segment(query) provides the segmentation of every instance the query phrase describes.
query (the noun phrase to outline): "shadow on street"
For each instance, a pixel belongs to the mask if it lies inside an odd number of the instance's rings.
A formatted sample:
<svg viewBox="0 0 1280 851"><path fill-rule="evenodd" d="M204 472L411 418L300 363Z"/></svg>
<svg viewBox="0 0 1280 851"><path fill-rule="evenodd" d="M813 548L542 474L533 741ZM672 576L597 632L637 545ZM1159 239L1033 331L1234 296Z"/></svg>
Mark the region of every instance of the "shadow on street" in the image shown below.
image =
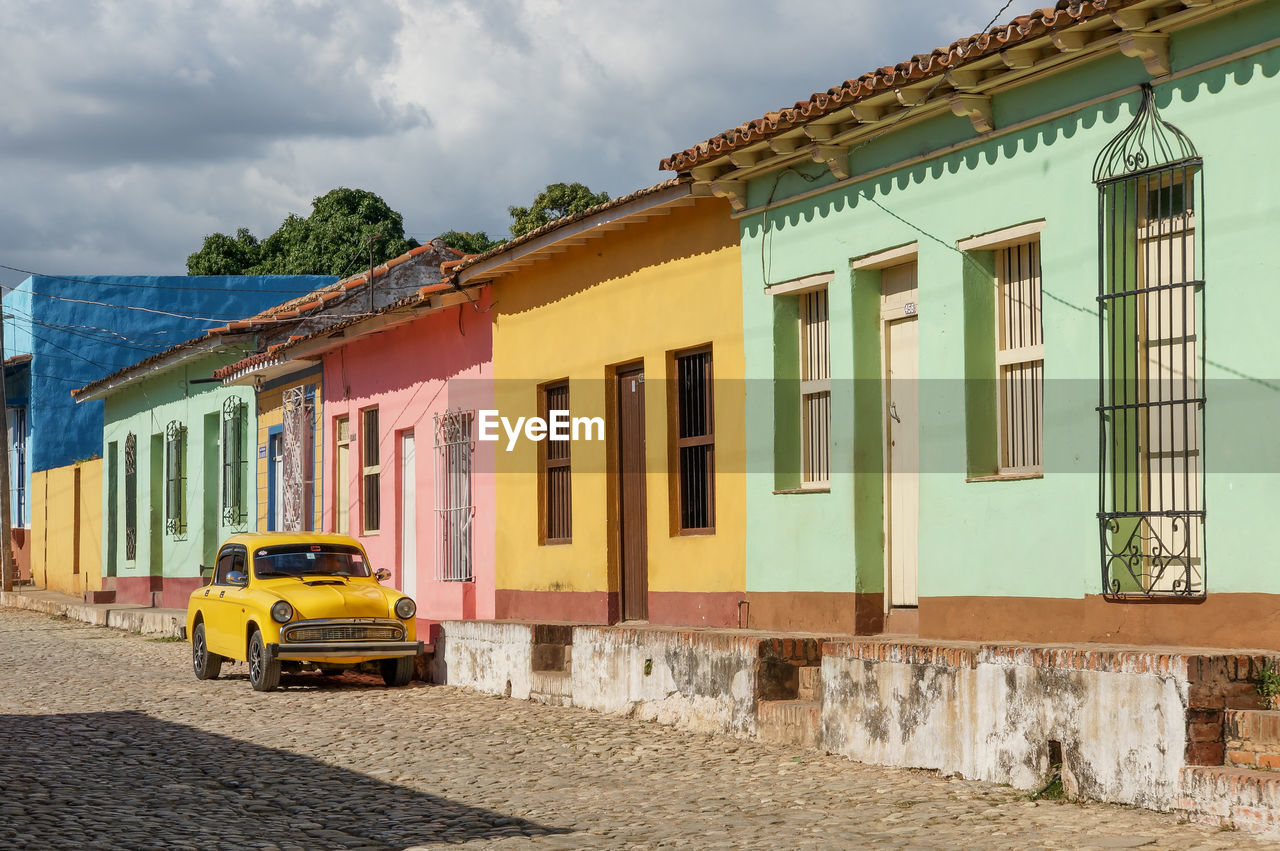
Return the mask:
<svg viewBox="0 0 1280 851"><path fill-rule="evenodd" d="M76 715L0 715L0 845L40 847L155 848L266 845L314 848L398 848L427 843L569 832L412 790L289 752L158 720L140 712L81 713ZM315 718L315 737L327 736L325 718Z"/></svg>

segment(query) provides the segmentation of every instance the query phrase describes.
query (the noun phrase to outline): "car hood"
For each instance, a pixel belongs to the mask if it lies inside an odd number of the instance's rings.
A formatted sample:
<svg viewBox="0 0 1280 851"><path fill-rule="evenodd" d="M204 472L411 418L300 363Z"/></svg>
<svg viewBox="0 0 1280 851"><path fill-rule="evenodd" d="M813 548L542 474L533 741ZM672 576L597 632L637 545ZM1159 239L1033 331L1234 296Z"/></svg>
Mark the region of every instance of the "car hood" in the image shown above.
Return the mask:
<svg viewBox="0 0 1280 851"><path fill-rule="evenodd" d="M331 579L308 579L305 583L293 579L283 580L271 590L292 604L300 619L359 617L392 618L388 598L381 586L369 582L354 580L345 582Z"/></svg>

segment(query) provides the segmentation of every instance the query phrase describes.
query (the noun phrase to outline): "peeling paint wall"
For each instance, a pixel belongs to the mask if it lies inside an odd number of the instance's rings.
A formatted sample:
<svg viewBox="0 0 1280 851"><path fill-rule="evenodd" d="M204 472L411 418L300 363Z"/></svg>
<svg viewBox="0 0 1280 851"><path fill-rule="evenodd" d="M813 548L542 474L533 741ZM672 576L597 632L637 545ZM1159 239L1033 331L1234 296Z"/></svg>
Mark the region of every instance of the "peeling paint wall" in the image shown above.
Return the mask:
<svg viewBox="0 0 1280 851"><path fill-rule="evenodd" d="M1069 795L1166 810L1176 798L1186 739L1188 686L1184 661L1177 657L1098 651L1063 653L988 647L972 650L881 644L851 644L823 657L822 747L870 764L922 768L1029 789L1040 787L1050 774L1050 741L1061 745L1064 785Z"/></svg>
<svg viewBox="0 0 1280 851"><path fill-rule="evenodd" d="M573 672L573 705L610 713L625 714L689 730L753 735L756 727L756 668L759 638L659 630L579 627L574 630Z"/></svg>
<svg viewBox="0 0 1280 851"><path fill-rule="evenodd" d="M441 633L436 642L436 667L432 675L435 682L469 687L488 694L503 695L519 699L529 699L531 689L533 626L526 624L474 621L446 621L441 624Z"/></svg>

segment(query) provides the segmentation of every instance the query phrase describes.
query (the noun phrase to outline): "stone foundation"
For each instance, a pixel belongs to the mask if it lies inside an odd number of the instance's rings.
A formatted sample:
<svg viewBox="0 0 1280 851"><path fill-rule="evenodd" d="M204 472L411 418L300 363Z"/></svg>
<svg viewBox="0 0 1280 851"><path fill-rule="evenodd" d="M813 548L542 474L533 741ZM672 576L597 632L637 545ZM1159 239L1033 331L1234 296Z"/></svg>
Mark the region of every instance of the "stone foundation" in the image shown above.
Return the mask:
<svg viewBox="0 0 1280 851"><path fill-rule="evenodd" d="M1251 830L1271 830L1280 823L1279 795L1262 772L1223 766L1228 747L1236 754L1280 752L1280 722L1248 711L1257 707L1256 674L1269 659L1266 655L1088 645L1041 647L881 638L826 640L813 636L779 636L741 630L455 621L442 623L437 648L437 680L486 692L637 717L695 731L752 737L792 747L816 748L872 764L926 769L1033 790L1060 771L1067 796L1187 813L1190 818L1217 820Z"/></svg>

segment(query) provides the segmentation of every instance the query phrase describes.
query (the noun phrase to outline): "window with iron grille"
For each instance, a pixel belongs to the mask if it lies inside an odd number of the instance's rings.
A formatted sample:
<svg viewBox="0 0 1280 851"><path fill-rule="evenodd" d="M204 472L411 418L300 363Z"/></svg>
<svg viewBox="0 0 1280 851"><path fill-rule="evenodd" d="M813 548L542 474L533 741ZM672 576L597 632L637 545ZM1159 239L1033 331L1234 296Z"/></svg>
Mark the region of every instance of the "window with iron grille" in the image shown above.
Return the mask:
<svg viewBox="0 0 1280 851"><path fill-rule="evenodd" d="M361 432L359 436L362 460L361 492L362 510L362 527L364 533L377 532L380 528L380 470L379 425L378 409L374 407L361 411Z"/></svg>
<svg viewBox="0 0 1280 851"><path fill-rule="evenodd" d="M829 346L828 293L826 287L799 294L800 389L802 440L802 486L808 488L828 487L830 477L830 361Z"/></svg>
<svg viewBox="0 0 1280 851"><path fill-rule="evenodd" d="M553 439L539 440L540 481L541 536L543 544L563 544L572 541L572 490L570 444L569 439ZM542 385L539 389L539 415L547 421L555 410L569 412L569 385L567 379Z"/></svg>
<svg viewBox="0 0 1280 851"><path fill-rule="evenodd" d="M475 514L472 486L474 442L473 427L475 412L458 410L436 414L434 419L436 548L435 578L440 581L472 581L472 524Z"/></svg>
<svg viewBox="0 0 1280 851"><path fill-rule="evenodd" d="M244 400L231 396L224 403L222 425L222 515L223 525L238 526L243 524L248 516L245 507L245 490L247 470L246 437L247 406Z"/></svg>
<svg viewBox="0 0 1280 851"><path fill-rule="evenodd" d="M137 527L137 439L135 434L129 433L125 441L124 458L125 488L125 559L131 561L136 559Z"/></svg>
<svg viewBox="0 0 1280 851"><path fill-rule="evenodd" d="M998 291L996 364L999 393L1000 475L1032 475L1042 473L1044 375L1040 256L1038 240L998 249L995 253Z"/></svg>
<svg viewBox="0 0 1280 851"><path fill-rule="evenodd" d="M167 533L176 536L180 536L186 533L185 502L186 464L186 426L177 421L171 421L166 428L165 451L165 470L166 480L165 503L165 528Z"/></svg>
<svg viewBox="0 0 1280 851"><path fill-rule="evenodd" d="M1204 436L1203 342L1202 331L1204 305L1202 161L1187 136L1159 116L1150 86L1144 86L1141 104L1133 122L1104 148L1095 165L1094 179L1099 189L1099 316L1100 530L1104 594L1115 597L1202 597L1206 594L1204 548L1205 499L1201 455Z"/></svg>
<svg viewBox="0 0 1280 851"><path fill-rule="evenodd" d="M673 360L675 370L674 385L674 440L679 532L712 533L715 528L715 453L712 351L708 347L675 353Z"/></svg>
<svg viewBox="0 0 1280 851"><path fill-rule="evenodd" d="M290 387L283 392L282 409L283 475L282 490L283 528L290 531L310 531L314 525L314 455L315 433L315 392L313 387Z"/></svg>

